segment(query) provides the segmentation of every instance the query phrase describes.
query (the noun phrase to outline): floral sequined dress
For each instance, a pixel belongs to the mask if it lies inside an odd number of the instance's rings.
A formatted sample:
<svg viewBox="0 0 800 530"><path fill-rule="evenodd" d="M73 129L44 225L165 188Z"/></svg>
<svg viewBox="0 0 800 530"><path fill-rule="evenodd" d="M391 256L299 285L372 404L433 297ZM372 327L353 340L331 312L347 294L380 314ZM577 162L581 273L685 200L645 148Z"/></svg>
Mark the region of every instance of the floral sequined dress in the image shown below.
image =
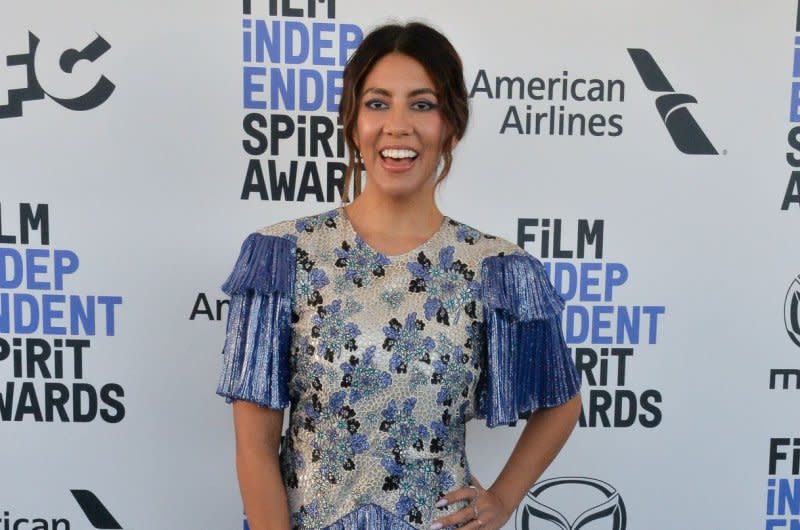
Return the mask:
<svg viewBox="0 0 800 530"><path fill-rule="evenodd" d="M224 289L232 298L224 351L224 365L217 392L230 399L251 401L274 409L290 407L290 421L281 449L281 467L294 528L347 530L428 528L432 521L462 506L434 507L441 494L469 484L470 473L465 452L465 423L472 418L484 418L489 426L509 424L537 408L555 406L568 400L579 390L580 380L562 338L560 321L563 302L551 286L540 263L513 244L447 218L433 236L415 250L393 257L376 252L358 236L341 208L315 216L279 223L248 236Z"/></svg>

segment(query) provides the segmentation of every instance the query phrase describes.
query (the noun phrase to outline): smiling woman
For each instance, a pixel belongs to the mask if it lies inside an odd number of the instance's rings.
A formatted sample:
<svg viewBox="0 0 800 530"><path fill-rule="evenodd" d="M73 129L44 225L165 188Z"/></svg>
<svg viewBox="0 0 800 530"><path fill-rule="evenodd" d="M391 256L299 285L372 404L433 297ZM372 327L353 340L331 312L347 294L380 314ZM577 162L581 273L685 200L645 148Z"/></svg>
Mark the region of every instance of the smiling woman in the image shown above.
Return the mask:
<svg viewBox="0 0 800 530"><path fill-rule="evenodd" d="M440 181L448 174L452 161L452 150L465 133L469 115L467 91L463 76L463 68L460 58L450 42L442 35L428 26L418 23L410 23L405 26L393 25L385 26L368 35L351 58L345 69L340 114L345 136L350 152L350 158L345 187L345 202L349 191L349 180L354 176L356 180L356 191L360 190L359 175L361 167L358 155L359 149L356 139L357 118L365 96L371 87L385 91L387 87L372 87L366 83L368 79L381 64L384 71L391 67L383 62L387 59L402 62L415 75L418 86L403 95L409 97L427 95L433 99L433 108L427 108L423 101L419 110L434 110L436 115L442 120L444 129L439 148L445 165L436 180Z"/></svg>
<svg viewBox="0 0 800 530"><path fill-rule="evenodd" d="M433 82L419 63L405 55L395 52L386 56L379 61L365 79L354 135L354 144L360 155L371 183L366 193L378 193L418 202L430 195L435 181L431 178L439 164L441 145L445 135L445 126L438 109L438 100Z"/></svg>
<svg viewBox="0 0 800 530"><path fill-rule="evenodd" d="M416 23L379 27L365 38L345 68L340 116L350 154L348 179L367 173L366 188L349 204L328 212L267 227L248 237L224 289L231 297L224 362L218 393L234 401L238 475L250 529L399 530L452 527L492 530L502 527L533 483L555 457L575 425L580 410L579 377L561 333L562 299L555 293L540 262L515 245L444 216L437 207L434 188L450 171L453 150L464 134L468 119L467 97L460 58L445 37L427 25ZM465 451L466 422L481 417L491 427L528 420L503 471L486 490L470 472ZM284 407L290 406L289 429L280 445Z"/></svg>

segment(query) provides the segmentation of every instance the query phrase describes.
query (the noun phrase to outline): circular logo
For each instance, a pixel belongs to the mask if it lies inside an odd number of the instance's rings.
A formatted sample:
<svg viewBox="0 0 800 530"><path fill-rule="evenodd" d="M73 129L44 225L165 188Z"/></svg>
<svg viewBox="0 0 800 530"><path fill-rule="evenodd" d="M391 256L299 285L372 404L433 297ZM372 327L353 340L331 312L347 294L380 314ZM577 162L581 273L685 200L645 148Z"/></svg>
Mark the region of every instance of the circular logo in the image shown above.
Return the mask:
<svg viewBox="0 0 800 530"><path fill-rule="evenodd" d="M784 320L787 333L794 344L800 347L800 274L790 285L785 297L784 312Z"/></svg>
<svg viewBox="0 0 800 530"><path fill-rule="evenodd" d="M607 528L611 530L626 530L627 516L623 499L612 485L597 479L586 477L558 477L536 483L523 500L516 512L515 526L517 530L540 530L555 528L566 530L579 530L594 521L603 521L597 525L591 525L591 528Z"/></svg>

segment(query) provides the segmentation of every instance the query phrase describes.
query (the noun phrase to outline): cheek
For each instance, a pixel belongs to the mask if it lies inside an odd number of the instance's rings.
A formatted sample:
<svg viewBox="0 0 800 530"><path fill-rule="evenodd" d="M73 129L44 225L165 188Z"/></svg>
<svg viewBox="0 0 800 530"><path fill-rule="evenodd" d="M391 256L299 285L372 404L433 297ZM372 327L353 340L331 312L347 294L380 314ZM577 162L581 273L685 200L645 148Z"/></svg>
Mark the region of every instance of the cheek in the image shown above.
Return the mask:
<svg viewBox="0 0 800 530"><path fill-rule="evenodd" d="M371 143L373 143L375 139L375 125L367 120L362 119L358 119L353 134L356 146L360 149L368 149Z"/></svg>
<svg viewBox="0 0 800 530"><path fill-rule="evenodd" d="M424 135L428 142L435 144L441 148L447 133L447 127L443 119L437 116L427 121L421 130L424 131Z"/></svg>
<svg viewBox="0 0 800 530"><path fill-rule="evenodd" d="M429 136L441 136L446 128L445 120L443 118L440 112L434 112L432 113L428 113L424 115L424 119L420 122L419 126L425 130Z"/></svg>

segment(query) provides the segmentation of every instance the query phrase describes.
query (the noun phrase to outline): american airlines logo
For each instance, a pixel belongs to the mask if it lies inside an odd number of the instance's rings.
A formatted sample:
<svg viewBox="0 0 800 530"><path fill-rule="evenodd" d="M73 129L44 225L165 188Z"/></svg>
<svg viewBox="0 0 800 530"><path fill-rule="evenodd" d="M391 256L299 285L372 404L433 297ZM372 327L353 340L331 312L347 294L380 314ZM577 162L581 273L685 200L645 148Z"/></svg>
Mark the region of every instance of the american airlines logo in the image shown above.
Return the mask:
<svg viewBox="0 0 800 530"><path fill-rule="evenodd" d="M75 521L64 517L45 517L40 514L36 516L27 515L23 516L14 513L10 510L5 510L0 513L0 526L3 530L44 529L62 529L78 528L83 529L88 527L83 522L79 524ZM88 490L70 490L79 507L94 529L101 530L122 530L121 526L95 494Z"/></svg>
<svg viewBox="0 0 800 530"><path fill-rule="evenodd" d="M559 477L538 482L528 493L518 508L516 514L516 529L521 530L537 530L547 528L557 528L563 530L579 530L594 522L590 529L626 530L627 522L627 515L623 499L613 486L601 480L587 477ZM569 499L569 505L562 506L563 502L556 501ZM577 516L567 516L572 513Z"/></svg>
<svg viewBox="0 0 800 530"><path fill-rule="evenodd" d="M697 103L696 97L688 94L676 92L655 60L647 50L643 49L629 48L628 52L647 89L660 94L656 99L655 104L659 114L677 148L683 153L693 155L714 155L719 154L686 106L690 103Z"/></svg>

